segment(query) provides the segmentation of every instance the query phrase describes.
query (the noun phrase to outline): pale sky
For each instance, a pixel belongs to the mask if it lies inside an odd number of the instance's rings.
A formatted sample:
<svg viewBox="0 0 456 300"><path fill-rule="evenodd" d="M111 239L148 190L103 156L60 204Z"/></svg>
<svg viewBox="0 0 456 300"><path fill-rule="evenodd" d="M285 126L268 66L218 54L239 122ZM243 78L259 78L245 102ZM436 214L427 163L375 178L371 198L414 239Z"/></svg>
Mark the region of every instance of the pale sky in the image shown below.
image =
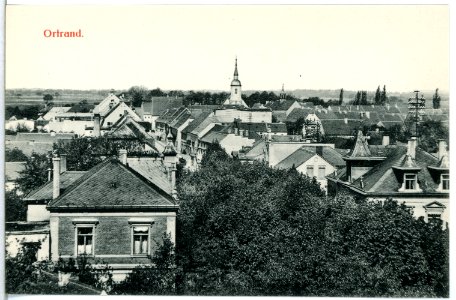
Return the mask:
<svg viewBox="0 0 456 300"><path fill-rule="evenodd" d="M6 88L97 89L126 89L134 85L141 85L151 88L191 90L228 90L233 73L235 56L238 57L239 78L244 90L279 90L284 82L286 90L301 89L318 89L375 90L378 85L386 85L389 91L431 90L438 88L449 91L449 11L447 5L340 5L203 5L181 6L176 5L92 6L33 6L8 5L6 9ZM82 30L83 38L45 38L43 33L45 29L67 31Z"/></svg>

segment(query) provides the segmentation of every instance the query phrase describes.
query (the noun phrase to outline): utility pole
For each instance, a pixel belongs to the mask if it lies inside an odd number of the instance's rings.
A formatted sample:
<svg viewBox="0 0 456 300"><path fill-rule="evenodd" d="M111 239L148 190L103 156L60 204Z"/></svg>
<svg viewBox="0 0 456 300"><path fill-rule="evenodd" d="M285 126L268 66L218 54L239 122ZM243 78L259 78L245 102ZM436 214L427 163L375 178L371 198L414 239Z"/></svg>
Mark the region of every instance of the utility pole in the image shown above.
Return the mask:
<svg viewBox="0 0 456 300"><path fill-rule="evenodd" d="M418 138L418 126L425 107L425 99L423 95L422 94L420 99L419 97L419 92L418 90L414 91L415 94L415 98L409 98L408 102L409 114L409 115L415 124L415 133L411 135L414 136Z"/></svg>

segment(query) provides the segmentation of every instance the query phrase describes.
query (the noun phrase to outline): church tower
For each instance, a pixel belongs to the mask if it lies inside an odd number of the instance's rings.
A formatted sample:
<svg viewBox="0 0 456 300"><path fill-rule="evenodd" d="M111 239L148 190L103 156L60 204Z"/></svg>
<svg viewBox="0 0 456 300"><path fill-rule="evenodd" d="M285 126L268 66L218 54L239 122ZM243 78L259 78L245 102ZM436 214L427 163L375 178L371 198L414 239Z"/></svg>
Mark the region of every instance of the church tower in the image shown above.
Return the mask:
<svg viewBox="0 0 456 300"><path fill-rule="evenodd" d="M241 100L242 101L241 97L242 93L241 87L241 83L238 78L237 59L236 57L235 64L234 77L231 83L231 87L230 104L237 105L235 104L240 104Z"/></svg>
<svg viewBox="0 0 456 300"><path fill-rule="evenodd" d="M223 104L224 105L237 106L248 107L246 103L242 100L242 88L241 83L239 79L237 64L237 59L236 57L235 64L234 76L230 86L231 88L230 93L231 91L230 96Z"/></svg>

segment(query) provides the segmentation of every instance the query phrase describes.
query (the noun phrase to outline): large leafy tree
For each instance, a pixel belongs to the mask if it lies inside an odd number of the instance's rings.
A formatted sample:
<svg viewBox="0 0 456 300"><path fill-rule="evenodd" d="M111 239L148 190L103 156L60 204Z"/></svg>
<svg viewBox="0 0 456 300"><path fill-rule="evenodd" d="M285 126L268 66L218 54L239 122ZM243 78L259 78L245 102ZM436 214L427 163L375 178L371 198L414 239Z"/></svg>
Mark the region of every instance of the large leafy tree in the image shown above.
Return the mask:
<svg viewBox="0 0 456 300"><path fill-rule="evenodd" d="M183 175L178 186L180 206L176 249L178 265L182 267L185 278L183 282L185 294L225 295L294 295L317 296L405 296L409 297L447 295L448 291L447 262L447 232L440 227L414 219L408 208L392 200L377 203L354 199L348 196L335 199L326 198L315 181L294 171L275 170L258 163L244 165L226 155L216 144L203 158L200 171Z"/></svg>
<svg viewBox="0 0 456 300"><path fill-rule="evenodd" d="M31 157L27 158L24 170L19 172L20 176L17 180L18 188L26 194L36 188L44 184L47 180L48 168L50 168L50 156L45 154L32 153Z"/></svg>

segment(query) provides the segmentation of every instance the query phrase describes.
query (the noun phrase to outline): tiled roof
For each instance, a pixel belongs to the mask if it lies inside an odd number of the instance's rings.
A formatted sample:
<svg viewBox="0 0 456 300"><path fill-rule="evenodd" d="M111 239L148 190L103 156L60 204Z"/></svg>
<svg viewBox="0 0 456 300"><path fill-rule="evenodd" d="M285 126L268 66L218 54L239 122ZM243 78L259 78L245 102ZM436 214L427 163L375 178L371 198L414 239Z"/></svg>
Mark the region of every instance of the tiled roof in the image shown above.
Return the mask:
<svg viewBox="0 0 456 300"><path fill-rule="evenodd" d="M95 107L95 105L91 104L76 104L70 108L67 112L77 113L84 112L88 112L93 111L93 110Z"/></svg>
<svg viewBox="0 0 456 300"><path fill-rule="evenodd" d="M52 200L48 205L48 210L76 210L80 211L89 210L126 210L130 209L139 210L155 209L173 210L178 208L171 196L132 168L123 165L116 159L107 159L88 171L81 177L68 187L66 191L56 199Z"/></svg>
<svg viewBox="0 0 456 300"><path fill-rule="evenodd" d="M48 120L49 120L55 117L55 115L69 111L72 107L52 107L43 117L43 119Z"/></svg>
<svg viewBox="0 0 456 300"><path fill-rule="evenodd" d="M121 118L118 123L115 124L110 132L106 133L107 138L133 138L138 139L144 141L149 140L153 140L153 137L147 133L143 127L137 122L133 119L127 115Z"/></svg>
<svg viewBox="0 0 456 300"><path fill-rule="evenodd" d="M272 123L268 124L268 125L271 130L271 133L279 133L287 132L287 128L285 123Z"/></svg>
<svg viewBox="0 0 456 300"><path fill-rule="evenodd" d="M266 107L268 107L272 109L274 111L285 111L289 109L293 104L297 100L277 100L279 101L274 101L267 104L266 103Z"/></svg>
<svg viewBox="0 0 456 300"><path fill-rule="evenodd" d="M200 124L212 115L212 111L206 111L202 113L191 122L183 131L185 133L190 133L196 129Z"/></svg>
<svg viewBox="0 0 456 300"><path fill-rule="evenodd" d="M5 177L5 181L15 181L21 175L18 173L26 169L25 168L26 162L5 162L5 168L4 173Z"/></svg>
<svg viewBox="0 0 456 300"><path fill-rule="evenodd" d="M252 160L264 159L264 156L266 148L265 142L263 139L259 139L253 144L251 149L247 152L246 152L244 157L247 159Z"/></svg>
<svg viewBox="0 0 456 300"><path fill-rule="evenodd" d="M127 160L128 166L130 167L147 179L151 182L155 183L155 185L167 193L171 195L171 186L170 182L167 177L166 173L167 171L164 166L161 160L157 160L149 157L128 157Z"/></svg>
<svg viewBox="0 0 456 300"><path fill-rule="evenodd" d="M53 181L51 180L42 186L29 193L23 200L51 200L53 196ZM87 172L85 171L67 171L60 174L60 190L65 190L66 189L77 180Z"/></svg>
<svg viewBox="0 0 456 300"><path fill-rule="evenodd" d="M393 193L398 191L400 185L393 170L393 166L400 165L402 161L404 161L407 151L407 146L395 146L387 158L387 159L377 165L368 172L363 175L364 191L371 192L387 193L389 192ZM420 188L425 192L430 193L434 193L438 186L434 181L427 167L438 164L438 160L432 155L417 147L416 154L414 162L416 166L421 168L418 174L418 180ZM353 186L360 186L360 179L353 182Z"/></svg>
<svg viewBox="0 0 456 300"><path fill-rule="evenodd" d="M343 120L321 120L321 122L325 135L340 136L354 136L354 133L355 135L357 129L359 129L362 125L362 121L348 120L346 124Z"/></svg>
<svg viewBox="0 0 456 300"><path fill-rule="evenodd" d="M152 115L157 116L161 115L163 112L169 109L181 107L183 103L183 98L165 97L152 97L150 101L143 101L142 106L142 110L143 114L148 114Z"/></svg>
<svg viewBox="0 0 456 300"><path fill-rule="evenodd" d="M209 143L219 142L220 143L223 139L227 137L227 135L228 134L219 132L213 131L210 132L200 139L202 142Z"/></svg>
<svg viewBox="0 0 456 300"><path fill-rule="evenodd" d="M300 166L312 157L317 153L317 146L303 146L291 154L283 160L277 164L277 168L290 168L294 165L296 167ZM336 167L341 167L345 165L345 161L344 161L340 152L332 148L333 147L322 146L322 153L321 157L327 161L327 162Z"/></svg>
<svg viewBox="0 0 456 300"><path fill-rule="evenodd" d="M298 167L307 161L311 158L317 154L309 150L305 147L301 147L284 159L278 163L275 167L279 169L288 169L294 167Z"/></svg>
<svg viewBox="0 0 456 300"><path fill-rule="evenodd" d="M348 157L353 158L366 157L370 157L372 156L370 152L366 137L363 136L362 131L358 131L358 133L356 139L355 144L352 150L348 156Z"/></svg>

